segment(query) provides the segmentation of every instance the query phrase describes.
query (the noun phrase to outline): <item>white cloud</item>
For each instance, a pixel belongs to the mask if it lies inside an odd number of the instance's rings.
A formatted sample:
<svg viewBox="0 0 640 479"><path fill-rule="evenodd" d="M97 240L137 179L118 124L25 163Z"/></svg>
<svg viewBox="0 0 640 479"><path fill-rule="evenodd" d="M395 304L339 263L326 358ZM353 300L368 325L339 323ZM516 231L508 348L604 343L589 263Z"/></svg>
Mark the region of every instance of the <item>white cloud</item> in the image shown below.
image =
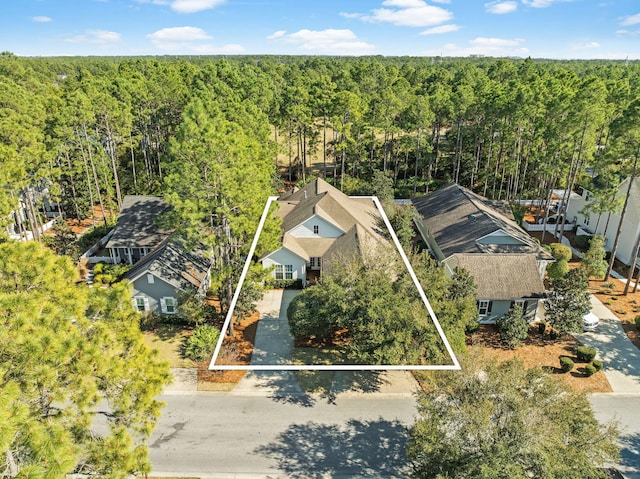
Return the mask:
<svg viewBox="0 0 640 479"><path fill-rule="evenodd" d="M485 8L488 13L497 14L504 14L511 13L517 10L517 1L499 1L494 1L484 4Z"/></svg>
<svg viewBox="0 0 640 479"><path fill-rule="evenodd" d="M449 11L441 7L429 5L423 0L385 0L382 4L383 8L373 9L370 14L346 13L339 14L348 18L358 18L363 21L373 23L390 23L396 26L423 27L437 25L448 21L453 18L453 14Z"/></svg>
<svg viewBox="0 0 640 479"><path fill-rule="evenodd" d="M101 44L103 45L120 41L121 37L120 33L102 30L87 30L82 34L72 37L67 38L65 41L72 43L84 43Z"/></svg>
<svg viewBox="0 0 640 479"><path fill-rule="evenodd" d="M460 30L460 26L453 24L446 24L448 25L443 25L431 28L424 31L419 34L421 35L425 35L444 34L454 32Z"/></svg>
<svg viewBox="0 0 640 479"><path fill-rule="evenodd" d="M511 47L518 46L525 41L522 39L508 39L496 38L482 37L478 37L468 42L474 46L487 48L506 47Z"/></svg>
<svg viewBox="0 0 640 479"><path fill-rule="evenodd" d="M570 48L573 50L596 49L597 49L601 47L600 43L596 42L586 42L588 43L583 43L575 45L574 45Z"/></svg>
<svg viewBox="0 0 640 479"><path fill-rule="evenodd" d="M282 37L286 34L286 31L282 30L274 32L272 35L270 35L266 38L270 40L275 40Z"/></svg>
<svg viewBox="0 0 640 479"><path fill-rule="evenodd" d="M146 35L151 41L155 48L161 51L179 53L216 54L235 54L242 53L246 50L242 45L234 44L230 44L218 46L206 41L212 39L212 36L202 29L197 27L187 26L181 27L172 27L159 30L150 34Z"/></svg>
<svg viewBox="0 0 640 479"><path fill-rule="evenodd" d="M175 11L181 13L193 13L205 10L211 9L225 2L225 0L135 0L139 3L148 3L156 5L170 5L170 8Z"/></svg>
<svg viewBox="0 0 640 479"><path fill-rule="evenodd" d="M574 0L522 0L522 4L536 8L545 8L559 2L570 2Z"/></svg>
<svg viewBox="0 0 640 479"><path fill-rule="evenodd" d="M422 53L427 56L452 56L463 57L473 55L478 55L500 57L507 57L511 56L524 57L530 54L529 50L524 46L525 39L508 39L496 38L478 37L468 42L468 46L461 46L451 43L445 44L441 49L433 49Z"/></svg>
<svg viewBox="0 0 640 479"><path fill-rule="evenodd" d="M341 30L335 29L329 29L318 31L304 29L294 33L288 34L283 31L276 32L268 37L268 39L279 41L290 44L297 45L298 49L315 54L346 55L366 55L375 53L376 47L358 39L356 35L350 30L346 29Z"/></svg>
<svg viewBox="0 0 640 479"><path fill-rule="evenodd" d="M631 31L629 30L617 30L615 35L624 36L622 35L636 36L640 35L640 30Z"/></svg>
<svg viewBox="0 0 640 479"><path fill-rule="evenodd" d="M183 13L192 13L205 10L211 9L224 2L226 0L175 0L171 2L171 9L178 12Z"/></svg>
<svg viewBox="0 0 640 479"><path fill-rule="evenodd" d="M189 26L185 26L183 27L175 27L162 29L146 36L154 42L181 41L207 40L213 38L200 28Z"/></svg>
<svg viewBox="0 0 640 479"><path fill-rule="evenodd" d="M51 20L53 19L47 16L34 16L33 18L32 16L32 21L39 23L45 23L53 21Z"/></svg>
<svg viewBox="0 0 640 479"><path fill-rule="evenodd" d="M621 17L621 19L620 24L624 26L629 26L633 25L640 24L640 13L637 14L623 17Z"/></svg>

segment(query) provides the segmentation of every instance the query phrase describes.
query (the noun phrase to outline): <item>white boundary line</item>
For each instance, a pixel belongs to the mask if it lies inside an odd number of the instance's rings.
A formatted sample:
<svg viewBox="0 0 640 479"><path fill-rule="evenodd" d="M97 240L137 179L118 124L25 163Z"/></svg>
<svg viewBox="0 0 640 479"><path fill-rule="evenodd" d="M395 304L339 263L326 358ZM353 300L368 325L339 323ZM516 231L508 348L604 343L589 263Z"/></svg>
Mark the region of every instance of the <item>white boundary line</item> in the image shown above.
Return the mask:
<svg viewBox="0 0 640 479"><path fill-rule="evenodd" d="M415 273L400 243L378 198L374 196L362 196L353 198L371 198L380 213L398 251L421 297L453 363L452 365L219 365L215 364L230 324L237 301L252 259L260 235L264 226L272 202L278 200L277 196L270 196L266 204L246 260L235 292L222 328L221 333L209 366L209 370L245 370L258 371L262 370L275 371L320 370L359 370L363 371L382 370L461 370L460 365L451 347Z"/></svg>

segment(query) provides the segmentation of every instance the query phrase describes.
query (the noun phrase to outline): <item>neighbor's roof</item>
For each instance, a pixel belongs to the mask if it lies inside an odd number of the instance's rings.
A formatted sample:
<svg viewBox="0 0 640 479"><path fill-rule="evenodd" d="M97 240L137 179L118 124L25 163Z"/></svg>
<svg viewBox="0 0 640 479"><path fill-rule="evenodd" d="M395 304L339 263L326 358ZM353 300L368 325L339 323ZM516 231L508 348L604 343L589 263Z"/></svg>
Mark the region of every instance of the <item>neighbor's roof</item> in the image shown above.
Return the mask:
<svg viewBox="0 0 640 479"><path fill-rule="evenodd" d="M475 280L477 287L477 297L483 299L515 299L535 297L541 297L545 290L544 285L538 270L535 255L531 254L456 254L447 262L452 268L456 266L466 269Z"/></svg>
<svg viewBox="0 0 640 479"><path fill-rule="evenodd" d="M161 196L128 195L123 198L122 206L114 232L106 246L108 248L146 247L151 248L155 247L168 237L172 231L158 225L157 220L160 215L169 211L171 207L165 203Z"/></svg>
<svg viewBox="0 0 640 479"><path fill-rule="evenodd" d="M534 253L538 259L553 261L553 257L539 246L515 221L506 202L488 200L455 183L421 197L413 199L413 204L422 217L422 222L441 250L445 258L457 253ZM521 244L484 244L476 241L500 230L518 240Z"/></svg>
<svg viewBox="0 0 640 479"><path fill-rule="evenodd" d="M198 244L191 247L178 238L172 237L165 240L158 248L135 264L124 276L132 281L148 272L170 284L180 290L185 291L192 288L197 290L202 284L207 275L211 265L211 261L208 257L204 245Z"/></svg>

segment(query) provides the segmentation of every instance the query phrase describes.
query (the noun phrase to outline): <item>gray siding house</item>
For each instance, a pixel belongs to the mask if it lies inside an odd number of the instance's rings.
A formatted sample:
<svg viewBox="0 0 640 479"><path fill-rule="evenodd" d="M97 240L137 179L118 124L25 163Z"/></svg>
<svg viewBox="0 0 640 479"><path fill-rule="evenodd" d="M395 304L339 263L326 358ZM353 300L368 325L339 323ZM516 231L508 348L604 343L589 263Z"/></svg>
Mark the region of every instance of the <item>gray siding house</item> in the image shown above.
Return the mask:
<svg viewBox="0 0 640 479"><path fill-rule="evenodd" d="M106 245L113 263L123 263L134 264L158 247L161 243L171 235L172 231L159 225L157 221L161 215L170 211L171 207L165 203L162 197L138 195L126 195L124 199L113 233Z"/></svg>
<svg viewBox="0 0 640 479"><path fill-rule="evenodd" d="M171 237L163 242L158 248L138 262L124 275L133 285L133 304L135 309L142 312L147 311L157 311L162 314L172 315L177 313L178 307L178 297L181 292L191 292L201 297L205 295L210 283L210 274L211 262L208 258L201 244L192 249L177 238Z"/></svg>
<svg viewBox="0 0 640 479"><path fill-rule="evenodd" d="M419 233L433 255L450 275L456 267L461 267L470 272L478 287L477 300L479 322L484 323L494 323L497 318L503 316L513 304L518 303L523 306L528 320L534 320L539 301L544 297L545 290L543 282L546 266L555 259L537 244L516 222L506 202L488 200L455 183L412 201L421 218L415 221Z"/></svg>

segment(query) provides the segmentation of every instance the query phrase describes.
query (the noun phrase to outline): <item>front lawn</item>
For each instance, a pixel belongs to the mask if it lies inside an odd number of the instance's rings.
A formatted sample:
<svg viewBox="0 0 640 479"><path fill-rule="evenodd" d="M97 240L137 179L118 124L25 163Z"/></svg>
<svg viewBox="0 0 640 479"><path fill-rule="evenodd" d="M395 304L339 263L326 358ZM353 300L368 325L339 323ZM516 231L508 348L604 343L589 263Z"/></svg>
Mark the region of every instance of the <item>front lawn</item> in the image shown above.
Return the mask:
<svg viewBox="0 0 640 479"><path fill-rule="evenodd" d="M182 326L173 324L164 324L160 323L152 329L143 331L144 343L151 348L159 351L160 359L169 362L171 368L194 368L198 366L195 362L185 358L182 352L184 341L191 333L191 329L186 329Z"/></svg>

